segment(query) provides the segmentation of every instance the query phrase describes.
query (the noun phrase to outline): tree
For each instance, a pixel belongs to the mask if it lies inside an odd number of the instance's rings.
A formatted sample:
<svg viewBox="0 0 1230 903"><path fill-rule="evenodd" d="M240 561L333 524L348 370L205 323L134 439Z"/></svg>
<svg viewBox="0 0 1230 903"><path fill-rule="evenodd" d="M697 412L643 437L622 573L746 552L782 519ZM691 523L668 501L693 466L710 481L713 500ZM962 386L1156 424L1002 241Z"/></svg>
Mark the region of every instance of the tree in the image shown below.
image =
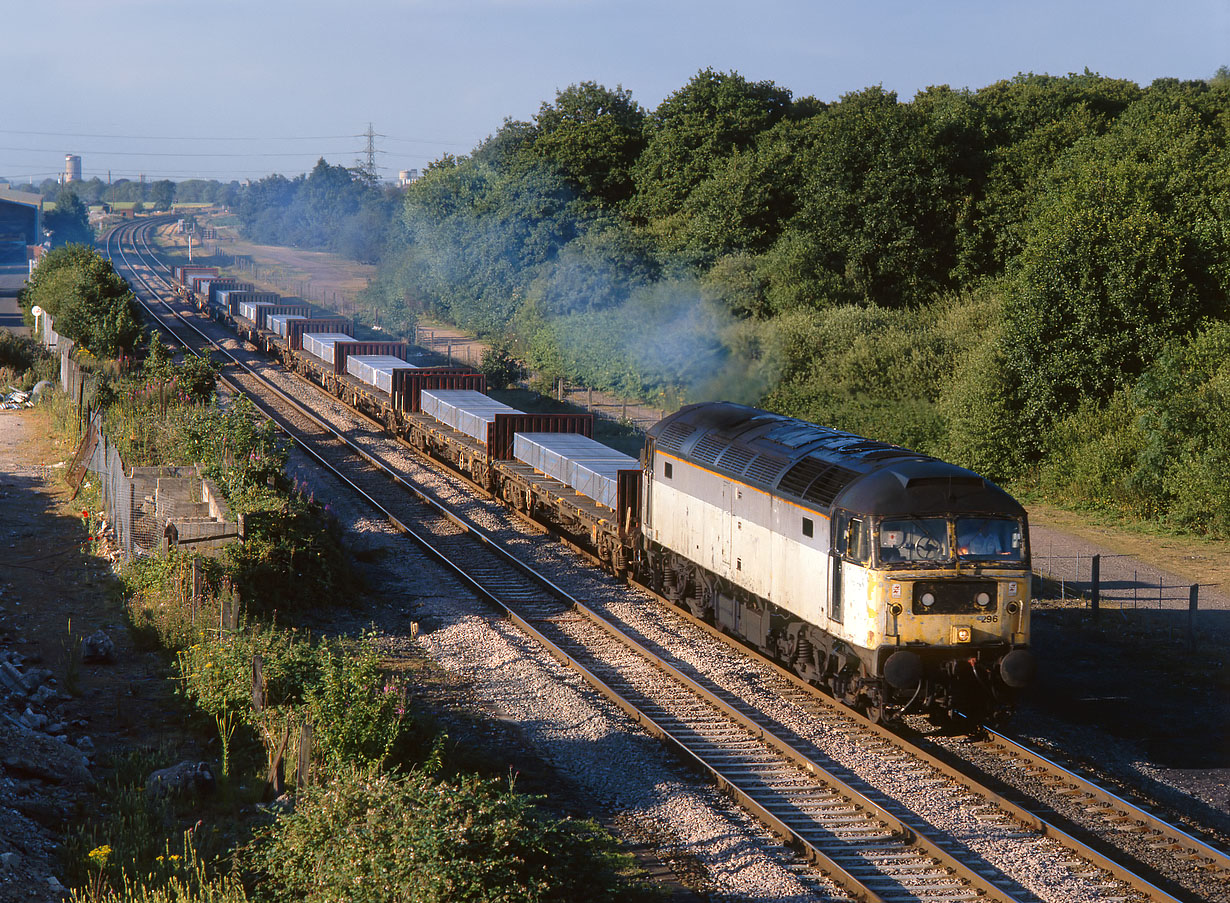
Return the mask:
<svg viewBox="0 0 1230 903"><path fill-rule="evenodd" d="M93 244L95 237L94 232L89 223L88 209L74 191L66 187L61 189L57 196L55 209L46 213L43 218L44 227L51 233L51 241L53 248L73 243L80 244Z"/></svg>
<svg viewBox="0 0 1230 903"><path fill-rule="evenodd" d="M117 274L111 263L91 248L80 245L66 245L55 249L44 256L21 294L23 307L40 306L52 316L58 333L73 339L98 358L114 358L132 353L142 334L136 299L125 280Z"/></svg>
<svg viewBox="0 0 1230 903"><path fill-rule="evenodd" d="M480 372L486 375L489 387L498 390L505 389L521 376L521 365L513 359L506 344L498 342L488 347L484 353L479 368Z"/></svg>
<svg viewBox="0 0 1230 903"><path fill-rule="evenodd" d="M710 175L717 163L734 150L749 147L758 136L790 113L791 92L769 81L749 82L736 73L719 73L706 68L692 78L688 84L668 97L648 118L645 125L647 143L634 168L637 214L646 219L666 217L679 211L687 197L697 185Z"/></svg>
<svg viewBox="0 0 1230 903"><path fill-rule="evenodd" d="M642 131L645 112L620 85L613 91L593 82L582 82L557 93L554 104L543 103L535 121L536 134L533 140L533 152L555 163L563 174L576 185L581 193L608 206L615 206L630 197L633 189L632 167L644 146Z"/></svg>
<svg viewBox="0 0 1230 903"><path fill-rule="evenodd" d="M1020 379L1027 423L1043 430L1088 400L1103 401L1117 388L1129 386L1175 335L1187 334L1204 315L1225 315L1230 284L1230 264L1225 225L1225 129L1210 124L1180 96L1160 91L1134 104L1104 137L1079 145L1052 177L1050 191L1030 225L1008 302L1008 360Z"/></svg>
<svg viewBox="0 0 1230 903"><path fill-rule="evenodd" d="M937 289L949 286L955 255L955 223L964 185L924 111L898 102L895 94L877 87L845 96L824 114L809 121L813 138L804 148L800 167L806 178L800 192L800 210L789 231L792 240L804 246L811 261L838 278L848 300L894 306L920 302Z"/></svg>
<svg viewBox="0 0 1230 903"><path fill-rule="evenodd" d="M149 201L155 210L169 210L175 199L176 187L174 182L165 179L153 182L149 189Z"/></svg>

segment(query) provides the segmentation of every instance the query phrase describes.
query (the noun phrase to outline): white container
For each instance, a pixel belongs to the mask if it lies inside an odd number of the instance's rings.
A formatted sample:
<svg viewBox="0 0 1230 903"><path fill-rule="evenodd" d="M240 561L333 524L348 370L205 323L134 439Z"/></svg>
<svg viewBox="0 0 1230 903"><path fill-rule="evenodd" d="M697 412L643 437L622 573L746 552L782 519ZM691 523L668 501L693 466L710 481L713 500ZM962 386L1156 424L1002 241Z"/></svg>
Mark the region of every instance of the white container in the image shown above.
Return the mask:
<svg viewBox="0 0 1230 903"><path fill-rule="evenodd" d="M347 372L364 383L375 387L391 395L394 370L403 369L418 369L416 366L394 356L384 355L348 355L346 359Z"/></svg>
<svg viewBox="0 0 1230 903"><path fill-rule="evenodd" d="M420 405L422 412L434 418L441 423L472 437L485 445L487 440L487 426L494 422L496 413L521 413L515 409L493 399L479 391L471 390L440 390L423 390L420 397Z"/></svg>
<svg viewBox="0 0 1230 903"><path fill-rule="evenodd" d="M239 315L249 320L255 325L259 323L259 312L261 308L268 308L276 306L273 302L261 301L245 301L239 303Z"/></svg>
<svg viewBox="0 0 1230 903"><path fill-rule="evenodd" d="M334 363L335 353L335 346L340 342L355 342L354 337L341 333L305 333L302 337L302 347L308 353L331 365Z"/></svg>
<svg viewBox="0 0 1230 903"><path fill-rule="evenodd" d="M623 470L640 470L638 460L579 434L539 433L517 433L514 437L513 457L574 489L579 493L609 508L616 508L618 473Z"/></svg>
<svg viewBox="0 0 1230 903"><path fill-rule="evenodd" d="M268 319L269 329L279 336L286 337L288 332L287 322L298 319L306 319L306 315L290 314L284 314L280 315L271 315Z"/></svg>

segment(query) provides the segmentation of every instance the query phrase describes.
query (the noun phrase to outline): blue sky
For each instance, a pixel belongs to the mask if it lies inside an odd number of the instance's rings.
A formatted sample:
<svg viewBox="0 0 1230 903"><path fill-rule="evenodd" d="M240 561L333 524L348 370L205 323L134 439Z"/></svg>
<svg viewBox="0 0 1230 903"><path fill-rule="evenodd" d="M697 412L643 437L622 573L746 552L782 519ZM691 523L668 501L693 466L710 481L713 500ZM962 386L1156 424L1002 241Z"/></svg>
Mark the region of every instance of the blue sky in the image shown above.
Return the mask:
<svg viewBox="0 0 1230 903"><path fill-rule="evenodd" d="M1158 77L1207 78L1230 59L1229 0L1057 0L890 2L674 0L217 0L39 0L5 5L0 22L5 38L5 99L0 111L0 176L16 181L54 176L68 152L81 154L85 177L237 178L306 172L319 156L350 166L359 157L369 121L375 127L382 176L421 166L445 153L465 153L508 118L528 119L560 89L587 79L629 90L649 110L707 66L828 100L878 83L905 100L930 85L977 88L1022 72L1062 74L1086 69L1146 85Z"/></svg>

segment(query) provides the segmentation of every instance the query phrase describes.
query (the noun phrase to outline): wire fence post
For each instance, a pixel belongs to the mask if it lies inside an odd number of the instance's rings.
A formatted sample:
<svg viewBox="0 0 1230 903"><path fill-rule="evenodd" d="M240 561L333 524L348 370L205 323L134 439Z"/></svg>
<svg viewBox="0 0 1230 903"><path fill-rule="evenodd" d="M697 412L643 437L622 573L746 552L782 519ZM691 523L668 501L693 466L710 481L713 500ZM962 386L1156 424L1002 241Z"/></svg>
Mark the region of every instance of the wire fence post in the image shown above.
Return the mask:
<svg viewBox="0 0 1230 903"><path fill-rule="evenodd" d="M1093 554L1091 561L1091 592L1090 605L1091 615L1094 620L1098 619L1100 612L1100 554Z"/></svg>
<svg viewBox="0 0 1230 903"><path fill-rule="evenodd" d="M1194 625L1195 614L1198 608L1198 602L1199 584L1191 584L1189 591L1189 597L1187 627L1188 641L1189 649L1194 649L1196 644Z"/></svg>

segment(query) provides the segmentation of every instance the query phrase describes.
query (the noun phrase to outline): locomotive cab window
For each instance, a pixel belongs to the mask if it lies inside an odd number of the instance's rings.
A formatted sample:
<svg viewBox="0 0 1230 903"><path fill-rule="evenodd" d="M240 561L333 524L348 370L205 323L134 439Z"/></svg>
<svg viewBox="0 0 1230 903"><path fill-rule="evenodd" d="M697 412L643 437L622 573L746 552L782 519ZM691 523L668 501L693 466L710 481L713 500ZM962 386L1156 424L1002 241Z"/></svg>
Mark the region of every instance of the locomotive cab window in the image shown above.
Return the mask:
<svg viewBox="0 0 1230 903"><path fill-rule="evenodd" d="M802 520L802 534L806 537L814 537L814 524L811 518L804 517Z"/></svg>
<svg viewBox="0 0 1230 903"><path fill-rule="evenodd" d="M956 519L956 538L959 556L964 560L978 560L990 562L1019 562L1024 560L1023 533L1019 522L1003 518L985 517L961 517Z"/></svg>
<svg viewBox="0 0 1230 903"><path fill-rule="evenodd" d="M868 563L870 556L870 548L868 524L865 518L850 515L844 512L834 519L835 529L834 546L837 552L847 559L862 564Z"/></svg>
<svg viewBox="0 0 1230 903"><path fill-rule="evenodd" d="M899 519L885 519L880 522L877 533L877 555L880 562L887 565L902 563L913 564L951 560L948 526L948 519L940 517L911 517Z"/></svg>

